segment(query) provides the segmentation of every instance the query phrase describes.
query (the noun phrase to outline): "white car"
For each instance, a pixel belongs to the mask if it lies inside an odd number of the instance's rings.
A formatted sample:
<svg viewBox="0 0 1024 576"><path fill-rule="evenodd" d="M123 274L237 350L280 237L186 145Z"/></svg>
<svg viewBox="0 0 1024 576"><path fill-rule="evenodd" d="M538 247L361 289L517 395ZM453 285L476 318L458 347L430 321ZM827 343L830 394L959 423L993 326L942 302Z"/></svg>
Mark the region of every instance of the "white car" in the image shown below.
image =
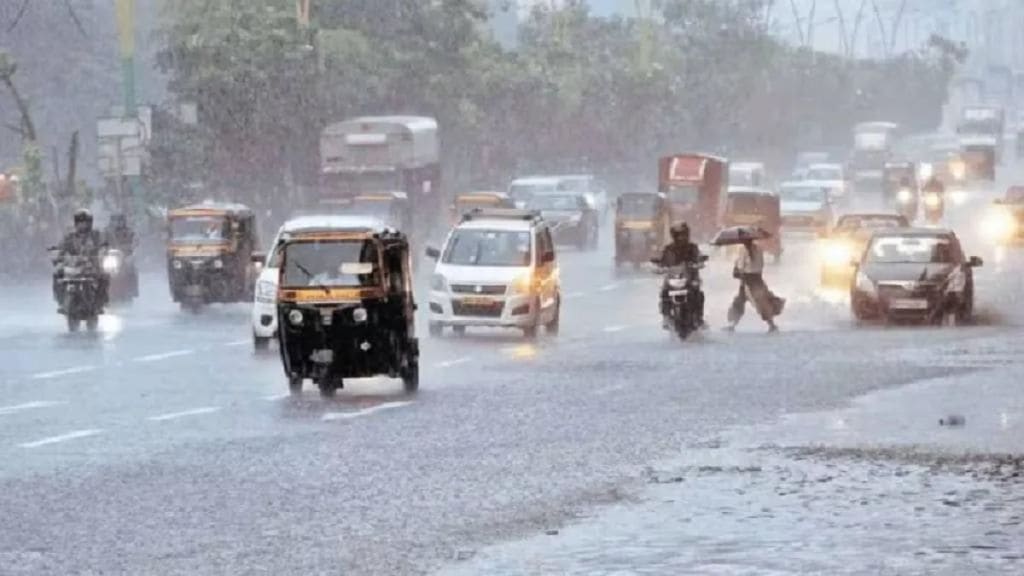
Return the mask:
<svg viewBox="0 0 1024 576"><path fill-rule="evenodd" d="M560 178L551 176L532 176L515 179L511 182L508 189L508 194L515 204L517 208L525 208L535 194L544 193L553 193L559 191Z"/></svg>
<svg viewBox="0 0 1024 576"><path fill-rule="evenodd" d="M848 191L844 168L841 164L833 163L817 163L809 166L806 170L803 180L813 182L820 186L829 188L831 200L839 200L845 197Z"/></svg>
<svg viewBox="0 0 1024 576"><path fill-rule="evenodd" d="M277 293L279 277L279 269L277 265L277 246L283 234L300 231L319 230L348 229L366 224L381 225L377 219L369 216L347 215L305 215L291 219L284 223L278 231L256 283L252 318L253 340L255 350L259 351L267 349L271 340L276 335L278 326L277 315Z"/></svg>
<svg viewBox="0 0 1024 576"><path fill-rule="evenodd" d="M469 327L501 327L522 329L527 338L534 338L542 325L550 335L558 333L561 301L559 272L554 245L548 225L534 212L519 210L484 210L463 221L451 231L442 250L428 248L427 255L437 260L430 287L429 308L429 328L432 336L440 336L446 326L461 334Z"/></svg>

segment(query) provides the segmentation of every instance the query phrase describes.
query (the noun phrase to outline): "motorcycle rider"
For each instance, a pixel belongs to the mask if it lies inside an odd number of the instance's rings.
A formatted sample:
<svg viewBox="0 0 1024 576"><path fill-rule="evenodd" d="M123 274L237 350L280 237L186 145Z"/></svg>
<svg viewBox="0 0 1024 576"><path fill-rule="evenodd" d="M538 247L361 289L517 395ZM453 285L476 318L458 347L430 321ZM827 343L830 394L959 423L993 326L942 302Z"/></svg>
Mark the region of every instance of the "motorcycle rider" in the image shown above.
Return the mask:
<svg viewBox="0 0 1024 576"><path fill-rule="evenodd" d="M138 296L138 274L134 262L133 254L137 246L137 240L134 232L128 223L127 217L122 213L114 213L110 217L105 233L106 240L110 248L120 250L124 257L122 261L123 268L120 274L128 279L130 291L134 296Z"/></svg>
<svg viewBox="0 0 1024 576"><path fill-rule="evenodd" d="M102 234L93 228L93 217L90 211L86 209L78 209L73 216L74 229L67 233L57 247L58 253L55 261L59 262L68 257L85 257L89 259L97 272L99 280L100 308L107 303L107 279L100 265L100 251L108 245ZM58 266L53 278L53 292L61 313L65 311L60 289L59 281L62 276L62 268Z"/></svg>
<svg viewBox="0 0 1024 576"><path fill-rule="evenodd" d="M687 223L682 222L672 226L670 230L672 241L664 247L661 255L657 260L657 264L663 268L675 267L687 264L699 264L701 260L701 255L698 245L690 241L690 229ZM704 327L704 295L702 290L697 288L693 304L700 325ZM667 281L662 287L660 295L660 309L665 327L667 327L667 314L669 307Z"/></svg>

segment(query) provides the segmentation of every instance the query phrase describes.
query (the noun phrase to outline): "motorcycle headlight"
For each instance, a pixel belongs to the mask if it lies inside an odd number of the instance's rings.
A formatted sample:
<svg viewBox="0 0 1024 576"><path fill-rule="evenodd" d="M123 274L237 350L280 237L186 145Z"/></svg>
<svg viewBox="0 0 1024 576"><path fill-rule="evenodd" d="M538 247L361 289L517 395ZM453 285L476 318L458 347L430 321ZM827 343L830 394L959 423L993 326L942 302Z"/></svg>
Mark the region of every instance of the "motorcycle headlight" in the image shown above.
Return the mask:
<svg viewBox="0 0 1024 576"><path fill-rule="evenodd" d="M913 195L909 189L905 188L901 188L897 195L897 200L902 204L909 204L913 199Z"/></svg>
<svg viewBox="0 0 1024 576"><path fill-rule="evenodd" d="M288 313L287 317L289 322L294 326L298 326L302 324L304 319L303 313L300 310L294 309Z"/></svg>
<svg viewBox="0 0 1024 576"><path fill-rule="evenodd" d="M822 257L826 266L833 267L839 267L848 266L853 256L853 249L847 242L831 241L822 245Z"/></svg>
<svg viewBox="0 0 1024 576"><path fill-rule="evenodd" d="M106 255L103 259L101 264L103 271L109 274L113 274L117 272L120 266L120 260L117 256L111 255Z"/></svg>
<svg viewBox="0 0 1024 576"><path fill-rule="evenodd" d="M932 193L926 195L924 199L925 205L929 208L937 208L941 206L941 200L938 194Z"/></svg>
<svg viewBox="0 0 1024 576"><path fill-rule="evenodd" d="M221 269L225 266L222 260L218 258L219 259L214 259L211 264L214 269Z"/></svg>
<svg viewBox="0 0 1024 576"><path fill-rule="evenodd" d="M681 289L686 287L687 281L685 278L669 278L667 281L668 287L672 289Z"/></svg>
<svg viewBox="0 0 1024 576"><path fill-rule="evenodd" d="M172 263L172 267L176 270L180 270L183 268L184 264L181 260L174 260Z"/></svg>
<svg viewBox="0 0 1024 576"><path fill-rule="evenodd" d="M441 274L434 274L431 278L430 286L432 290L446 292L448 291L448 283L445 277Z"/></svg>
<svg viewBox="0 0 1024 576"><path fill-rule="evenodd" d="M272 303L276 301L276 292L277 288L276 283L268 280L260 280L256 286L256 299L261 302L268 303Z"/></svg>
<svg viewBox="0 0 1024 576"><path fill-rule="evenodd" d="M858 271L855 278L855 286L856 290L871 295L876 295L875 283L865 274L861 271Z"/></svg>
<svg viewBox="0 0 1024 576"><path fill-rule="evenodd" d="M366 321L368 317L368 313L366 309L362 307L360 307L353 310L353 321L357 323L362 323Z"/></svg>

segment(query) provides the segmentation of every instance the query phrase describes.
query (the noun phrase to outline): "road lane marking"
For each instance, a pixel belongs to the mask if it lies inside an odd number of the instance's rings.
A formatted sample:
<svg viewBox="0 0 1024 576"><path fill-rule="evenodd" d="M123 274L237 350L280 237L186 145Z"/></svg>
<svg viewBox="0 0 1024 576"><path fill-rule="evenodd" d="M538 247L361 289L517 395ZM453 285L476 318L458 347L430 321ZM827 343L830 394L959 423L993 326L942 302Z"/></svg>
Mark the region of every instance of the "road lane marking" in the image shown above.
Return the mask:
<svg viewBox="0 0 1024 576"><path fill-rule="evenodd" d="M613 283L601 287L599 290L601 292L609 292L614 290L618 288L619 284L617 283Z"/></svg>
<svg viewBox="0 0 1024 576"><path fill-rule="evenodd" d="M172 420L190 416L206 414L217 412L222 409L219 407L203 407L184 411L152 416L146 419L156 422Z"/></svg>
<svg viewBox="0 0 1024 576"><path fill-rule="evenodd" d="M132 361L142 363L159 361L194 354L195 350L180 350L163 353L152 354L135 358Z"/></svg>
<svg viewBox="0 0 1024 576"><path fill-rule="evenodd" d="M281 393L272 395L264 396L263 398L264 400L274 402L291 396L291 393L287 392L285 393Z"/></svg>
<svg viewBox="0 0 1024 576"><path fill-rule="evenodd" d="M580 298L586 295L584 292L570 292L570 293L563 295L563 300L571 300Z"/></svg>
<svg viewBox="0 0 1024 576"><path fill-rule="evenodd" d="M248 345L252 343L252 339L244 339L242 340L231 341L225 343L224 346L229 347L238 347Z"/></svg>
<svg viewBox="0 0 1024 576"><path fill-rule="evenodd" d="M95 429L87 429L72 432L35 441L20 444L19 446L23 448L35 448L43 446L67 441L96 435L100 434L103 430Z"/></svg>
<svg viewBox="0 0 1024 576"><path fill-rule="evenodd" d="M31 375L31 379L38 380L59 378L58 377L84 373L96 370L97 366L88 365L71 368L39 373Z"/></svg>
<svg viewBox="0 0 1024 576"><path fill-rule="evenodd" d="M360 410L352 412L343 412L339 413L333 412L324 414L322 418L323 421L347 420L370 415L377 412L395 409L410 405L413 401L401 401L385 403Z"/></svg>
<svg viewBox="0 0 1024 576"><path fill-rule="evenodd" d="M467 363L471 361L471 357L462 357L455 359L441 362L436 365L439 368L448 368L459 365Z"/></svg>
<svg viewBox="0 0 1024 576"><path fill-rule="evenodd" d="M27 410L49 407L64 404L67 402L44 401L34 401L21 404L0 407L0 416L11 414Z"/></svg>
<svg viewBox="0 0 1024 576"><path fill-rule="evenodd" d="M626 329L626 326L616 325L611 326L607 326L603 328L603 332L608 333L614 333L622 331Z"/></svg>

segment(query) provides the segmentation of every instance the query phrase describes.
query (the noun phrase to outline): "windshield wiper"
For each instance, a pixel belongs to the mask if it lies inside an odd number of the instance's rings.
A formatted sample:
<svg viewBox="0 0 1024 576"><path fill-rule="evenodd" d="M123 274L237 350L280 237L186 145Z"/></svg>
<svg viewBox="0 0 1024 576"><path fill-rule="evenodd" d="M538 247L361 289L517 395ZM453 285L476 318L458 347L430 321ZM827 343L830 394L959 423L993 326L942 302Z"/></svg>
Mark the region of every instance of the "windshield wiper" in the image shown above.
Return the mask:
<svg viewBox="0 0 1024 576"><path fill-rule="evenodd" d="M315 286L321 288L326 294L330 294L330 288L322 283L316 280L314 275L300 263L297 261L292 262L309 280L313 282Z"/></svg>

